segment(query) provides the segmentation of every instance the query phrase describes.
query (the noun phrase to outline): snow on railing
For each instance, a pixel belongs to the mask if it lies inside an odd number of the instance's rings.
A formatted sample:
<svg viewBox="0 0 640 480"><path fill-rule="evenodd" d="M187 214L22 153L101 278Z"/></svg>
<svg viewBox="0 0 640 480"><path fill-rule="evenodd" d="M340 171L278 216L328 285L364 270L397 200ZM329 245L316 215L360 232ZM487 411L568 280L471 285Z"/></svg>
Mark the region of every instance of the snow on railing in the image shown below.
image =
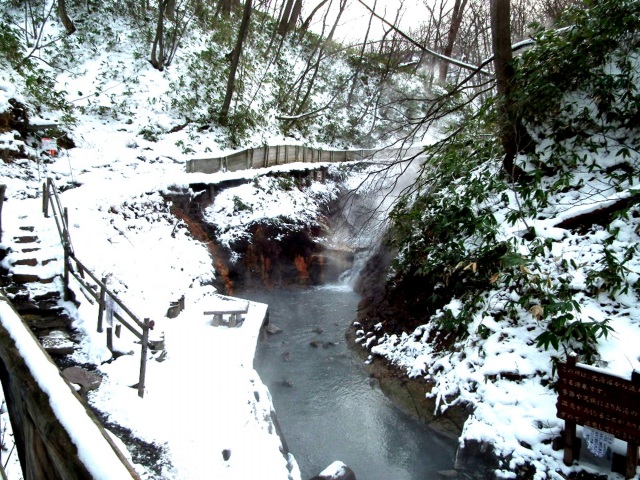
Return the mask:
<svg viewBox="0 0 640 480"><path fill-rule="evenodd" d="M63 208L56 188L52 179L48 178L43 185L43 212L45 217L49 218L49 207L51 207L64 250L64 290L65 300L69 300L72 296L69 287L69 278L71 274L89 295L98 302L98 310L97 331L102 334L105 314L114 317L119 323L115 329L116 336L120 336L120 325L124 326L137 338L141 341L141 354L139 378L137 389L139 397L143 398L145 382L147 357L150 343L149 335L154 326L154 322L146 318L142 321L106 286L106 278L100 279L75 256L68 227L68 208ZM113 327L109 325L106 329L106 338L107 346L113 354ZM119 311L109 307L114 304L119 307Z"/></svg>

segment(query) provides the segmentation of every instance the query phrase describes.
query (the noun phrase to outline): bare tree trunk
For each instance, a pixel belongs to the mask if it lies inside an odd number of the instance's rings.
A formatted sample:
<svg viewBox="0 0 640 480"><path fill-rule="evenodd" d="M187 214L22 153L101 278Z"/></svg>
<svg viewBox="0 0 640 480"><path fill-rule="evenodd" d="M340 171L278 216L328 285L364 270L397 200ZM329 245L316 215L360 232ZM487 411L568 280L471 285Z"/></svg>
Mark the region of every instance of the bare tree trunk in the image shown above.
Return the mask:
<svg viewBox="0 0 640 480"><path fill-rule="evenodd" d="M155 36L152 49L150 62L154 68L162 72L164 68L164 15L168 0L159 0L158 19Z"/></svg>
<svg viewBox="0 0 640 480"><path fill-rule="evenodd" d="M228 125L228 114L235 87L236 73L243 48L243 44L248 32L251 14L252 12L252 0L245 0L244 10L236 45L232 53L232 57L225 98L221 110L219 120L222 125Z"/></svg>
<svg viewBox="0 0 640 480"><path fill-rule="evenodd" d="M307 18L303 23L301 27L301 29L303 32L307 31L310 25L312 20L315 15L329 0L322 0L312 11Z"/></svg>
<svg viewBox="0 0 640 480"><path fill-rule="evenodd" d="M356 85L358 81L367 44L372 22L374 17L371 13L370 17L365 35L360 52L360 53L353 77L347 101L347 106L351 106ZM373 10L375 10L377 4L377 0L374 0Z"/></svg>
<svg viewBox="0 0 640 480"><path fill-rule="evenodd" d="M523 173L520 168L515 165L514 161L526 133L517 114L514 110L514 104L512 96L512 81L514 74L512 63L510 16L510 0L491 0L491 8L490 13L495 72L496 72L496 83L499 99L501 139L505 154L503 161L503 169L514 181Z"/></svg>
<svg viewBox="0 0 640 480"><path fill-rule="evenodd" d="M292 10L294 0L287 0L285 5L284 10L280 18L278 29L278 33L282 36L285 36L287 32L288 20Z"/></svg>
<svg viewBox="0 0 640 480"><path fill-rule="evenodd" d="M462 22L464 10L467 2L467 0L456 0L453 9L451 21L447 39L447 43L444 49L443 54L447 57L451 57L459 29ZM438 81L440 85L444 85L446 83L446 79L449 67L449 62L440 62L439 79Z"/></svg>
<svg viewBox="0 0 640 480"><path fill-rule="evenodd" d="M233 0L219 0L218 5L218 9L217 7L216 14L221 11L224 16L228 17L233 9L234 4Z"/></svg>
<svg viewBox="0 0 640 480"><path fill-rule="evenodd" d="M73 22L68 15L66 7L66 0L58 0L58 11L59 17L68 35L72 34L77 30Z"/></svg>
<svg viewBox="0 0 640 480"><path fill-rule="evenodd" d="M171 21L175 21L176 0L168 0L165 12L165 17Z"/></svg>
<svg viewBox="0 0 640 480"><path fill-rule="evenodd" d="M303 4L303 0L296 0L290 17L288 23L287 31L290 32L294 30L299 19L301 14Z"/></svg>

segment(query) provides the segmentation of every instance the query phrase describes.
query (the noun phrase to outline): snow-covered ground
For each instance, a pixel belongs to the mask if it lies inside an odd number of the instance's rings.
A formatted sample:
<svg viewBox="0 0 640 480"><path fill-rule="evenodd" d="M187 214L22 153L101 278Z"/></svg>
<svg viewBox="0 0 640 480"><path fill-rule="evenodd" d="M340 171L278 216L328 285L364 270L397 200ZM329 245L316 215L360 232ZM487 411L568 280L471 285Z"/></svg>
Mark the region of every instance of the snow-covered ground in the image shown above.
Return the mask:
<svg viewBox="0 0 640 480"><path fill-rule="evenodd" d="M71 236L76 255L100 277L107 277L110 288L141 318L150 318L156 322L154 333L164 333L166 356L153 358L148 363L144 400L129 386L137 384L140 348L124 335L114 343L117 350L135 352L105 364L112 356L106 347L104 334L96 333L97 307L86 299L78 285L73 287L81 304L77 311L71 304L67 305L75 317L74 325L86 335L74 357L79 362L99 365L99 372L105 375L99 390L89 393L89 402L107 415L108 420L130 429L133 435L164 450L162 478L299 478L295 461L281 454L281 443L271 420L272 405L270 395L253 368L253 355L260 325L266 312L266 305L252 303L242 328L211 327L211 318L202 312L215 309L223 302L210 284L213 277L213 265L206 246L192 238L169 213L159 193L170 185L187 181L183 163L168 161L150 164L135 158L140 152L126 146L128 136L87 120L78 136L91 140L39 167L33 162L3 165L3 179L9 185L3 211L3 244L16 249L12 239L21 234L20 226L32 226L41 243L52 246L38 254L56 258L61 269L62 246L55 248L58 236L53 218L44 219L40 198L23 198L35 195L46 174L55 177L61 187L72 181L80 185L61 194L62 203L69 209ZM184 294L186 308L176 319L164 317L170 303ZM225 461L222 450L230 450L231 456ZM142 477L152 476L139 466Z"/></svg>

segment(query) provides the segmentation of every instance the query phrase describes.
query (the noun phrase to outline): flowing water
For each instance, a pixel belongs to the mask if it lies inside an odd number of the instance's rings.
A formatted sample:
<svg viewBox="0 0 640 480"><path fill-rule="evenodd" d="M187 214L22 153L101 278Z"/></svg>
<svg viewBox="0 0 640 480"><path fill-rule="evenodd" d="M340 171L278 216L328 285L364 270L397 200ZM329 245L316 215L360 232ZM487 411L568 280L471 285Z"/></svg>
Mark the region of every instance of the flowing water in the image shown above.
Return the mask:
<svg viewBox="0 0 640 480"><path fill-rule="evenodd" d="M341 460L352 468L358 480L429 480L438 478L437 471L452 469L456 445L440 438L423 424L400 411L369 378L360 358L351 351L345 341L345 330L355 320L358 296L346 287L322 287L308 290L299 289L250 292L240 296L269 304L270 323L283 329L283 333L268 336L259 343L254 366L271 392L280 425L289 448L299 463L303 480L311 478L335 460Z"/></svg>

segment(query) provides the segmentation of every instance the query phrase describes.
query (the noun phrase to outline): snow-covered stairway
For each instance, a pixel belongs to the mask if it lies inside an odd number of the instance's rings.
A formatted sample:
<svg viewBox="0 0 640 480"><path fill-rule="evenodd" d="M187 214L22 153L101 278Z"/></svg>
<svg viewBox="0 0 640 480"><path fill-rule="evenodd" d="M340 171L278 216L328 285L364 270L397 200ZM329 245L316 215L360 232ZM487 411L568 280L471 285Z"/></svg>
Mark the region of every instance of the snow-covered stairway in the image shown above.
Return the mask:
<svg viewBox="0 0 640 480"><path fill-rule="evenodd" d="M70 335L71 327L71 320L61 304L63 288L63 282L61 276L62 265L59 241L47 231L41 236L32 225L26 223L17 227L8 243L8 248L4 251L1 265L3 272L0 284L8 298L50 355L66 355L72 353L74 345Z"/></svg>

